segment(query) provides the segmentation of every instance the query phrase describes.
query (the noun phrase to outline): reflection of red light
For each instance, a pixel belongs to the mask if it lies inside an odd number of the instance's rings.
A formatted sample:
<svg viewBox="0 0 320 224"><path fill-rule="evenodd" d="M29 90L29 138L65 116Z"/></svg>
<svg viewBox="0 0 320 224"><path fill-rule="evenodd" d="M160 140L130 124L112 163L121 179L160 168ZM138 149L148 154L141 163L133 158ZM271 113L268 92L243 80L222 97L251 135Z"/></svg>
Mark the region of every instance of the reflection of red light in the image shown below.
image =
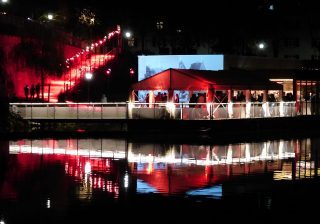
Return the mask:
<svg viewBox="0 0 320 224"><path fill-rule="evenodd" d="M86 131L87 130L81 129L77 129L77 132L82 133Z"/></svg>

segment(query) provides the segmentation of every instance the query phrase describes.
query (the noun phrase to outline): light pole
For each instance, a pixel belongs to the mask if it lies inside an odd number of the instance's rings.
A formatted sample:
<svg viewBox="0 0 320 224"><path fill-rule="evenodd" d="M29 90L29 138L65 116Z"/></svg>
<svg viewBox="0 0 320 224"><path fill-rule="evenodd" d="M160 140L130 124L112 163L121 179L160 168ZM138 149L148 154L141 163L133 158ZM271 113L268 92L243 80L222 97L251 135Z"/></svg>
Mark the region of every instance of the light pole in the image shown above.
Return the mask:
<svg viewBox="0 0 320 224"><path fill-rule="evenodd" d="M94 75L90 72L87 72L85 75L85 79L87 80L88 84L88 91L87 100L89 103L90 99L90 81L92 80L93 76Z"/></svg>
<svg viewBox="0 0 320 224"><path fill-rule="evenodd" d="M123 50L126 51L128 50L129 42L130 41L132 41L132 32L128 31L126 31L125 33L124 31L125 43L122 43Z"/></svg>

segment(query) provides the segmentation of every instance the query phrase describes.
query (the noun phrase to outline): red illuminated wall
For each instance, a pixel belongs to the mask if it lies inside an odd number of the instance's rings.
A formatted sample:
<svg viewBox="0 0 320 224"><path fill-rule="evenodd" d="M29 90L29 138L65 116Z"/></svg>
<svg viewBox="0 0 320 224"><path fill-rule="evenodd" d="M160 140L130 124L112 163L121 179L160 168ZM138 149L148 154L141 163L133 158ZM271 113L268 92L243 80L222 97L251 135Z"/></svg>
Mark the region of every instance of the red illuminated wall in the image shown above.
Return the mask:
<svg viewBox="0 0 320 224"><path fill-rule="evenodd" d="M36 72L34 69L26 68L19 68L15 62L12 58L12 51L15 46L20 43L21 39L20 37L14 36L4 35L0 35L0 44L1 42L0 49L4 52L5 60L4 68L7 75L6 84L7 91L9 96L15 95L18 97L24 97L23 87L27 84L30 86L33 84L36 84L40 82L40 74L36 74ZM82 49L68 45L64 45L64 57L66 58L70 57L74 55Z"/></svg>

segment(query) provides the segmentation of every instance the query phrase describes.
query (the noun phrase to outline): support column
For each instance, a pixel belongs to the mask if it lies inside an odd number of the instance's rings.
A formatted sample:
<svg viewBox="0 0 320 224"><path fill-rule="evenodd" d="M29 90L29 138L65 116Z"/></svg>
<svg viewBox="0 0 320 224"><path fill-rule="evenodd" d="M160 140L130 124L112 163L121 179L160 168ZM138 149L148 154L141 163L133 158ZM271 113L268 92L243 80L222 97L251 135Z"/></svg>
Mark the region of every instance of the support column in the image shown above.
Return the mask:
<svg viewBox="0 0 320 224"><path fill-rule="evenodd" d="M283 90L279 90L279 96L278 100L279 102L283 101Z"/></svg>
<svg viewBox="0 0 320 224"><path fill-rule="evenodd" d="M229 118L233 118L233 103L232 101L233 91L234 90L230 89L228 91L228 112Z"/></svg>
<svg viewBox="0 0 320 224"><path fill-rule="evenodd" d="M170 89L168 91L168 98L167 102L174 102L174 90Z"/></svg>
<svg viewBox="0 0 320 224"><path fill-rule="evenodd" d="M207 94L207 100L206 98L207 106L207 110L209 115L209 119L213 119L213 113L212 115L213 110L213 106L212 103L214 102L215 96L215 91L213 85L209 85L208 87Z"/></svg>
<svg viewBox="0 0 320 224"><path fill-rule="evenodd" d="M135 101L135 92L133 89L130 93L129 98L129 102L134 103Z"/></svg>
<svg viewBox="0 0 320 224"><path fill-rule="evenodd" d="M315 92L315 114L318 115L319 115L319 96L320 90L319 81L316 81Z"/></svg>
<svg viewBox="0 0 320 224"><path fill-rule="evenodd" d="M246 90L245 93L246 104L245 111L245 116L246 118L250 118L251 116L251 90Z"/></svg>
<svg viewBox="0 0 320 224"><path fill-rule="evenodd" d="M268 90L263 90L263 102L267 102L268 96Z"/></svg>
<svg viewBox="0 0 320 224"><path fill-rule="evenodd" d="M263 90L263 99L262 103L263 115L265 117L269 117L270 115L269 110L269 106L267 101L268 97L267 99L268 95L268 90Z"/></svg>
<svg viewBox="0 0 320 224"><path fill-rule="evenodd" d="M228 91L228 103L232 102L233 92L232 88L231 90L230 88Z"/></svg>
<svg viewBox="0 0 320 224"><path fill-rule="evenodd" d="M207 91L207 101L208 103L212 103L214 101L215 93L214 87L211 85L209 85L209 87Z"/></svg>
<svg viewBox="0 0 320 224"><path fill-rule="evenodd" d="M154 93L151 89L149 92L149 103L148 107L151 108L155 107L154 106Z"/></svg>

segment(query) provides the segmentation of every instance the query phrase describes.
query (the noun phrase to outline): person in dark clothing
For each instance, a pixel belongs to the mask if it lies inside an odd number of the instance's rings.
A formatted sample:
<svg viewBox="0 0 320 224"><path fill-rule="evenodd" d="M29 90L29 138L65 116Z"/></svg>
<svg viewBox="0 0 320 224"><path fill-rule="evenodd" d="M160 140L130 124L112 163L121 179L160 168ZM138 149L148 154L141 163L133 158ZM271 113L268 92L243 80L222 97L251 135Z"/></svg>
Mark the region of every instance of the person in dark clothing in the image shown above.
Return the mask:
<svg viewBox="0 0 320 224"><path fill-rule="evenodd" d="M29 89L28 85L25 85L24 89L24 93L26 98L27 101L28 99Z"/></svg>
<svg viewBox="0 0 320 224"><path fill-rule="evenodd" d="M34 99L35 91L35 86L32 84L30 92L31 96L31 99Z"/></svg>
<svg viewBox="0 0 320 224"><path fill-rule="evenodd" d="M38 83L35 88L36 92L36 96L38 100L40 97L40 83Z"/></svg>
<svg viewBox="0 0 320 224"><path fill-rule="evenodd" d="M189 101L190 104L197 103L197 98L196 94L192 94L192 95ZM191 105L188 107L195 107L195 105Z"/></svg>

